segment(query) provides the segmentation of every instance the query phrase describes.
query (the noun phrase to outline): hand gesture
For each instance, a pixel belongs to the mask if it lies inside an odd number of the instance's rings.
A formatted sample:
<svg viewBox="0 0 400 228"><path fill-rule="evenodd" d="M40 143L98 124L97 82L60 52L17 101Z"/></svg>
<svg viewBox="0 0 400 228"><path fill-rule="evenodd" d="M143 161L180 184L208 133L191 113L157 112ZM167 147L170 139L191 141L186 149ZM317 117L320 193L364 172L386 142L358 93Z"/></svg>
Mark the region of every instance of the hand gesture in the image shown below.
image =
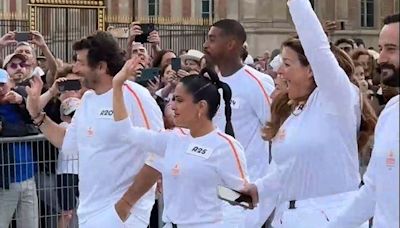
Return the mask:
<svg viewBox="0 0 400 228"><path fill-rule="evenodd" d="M158 91L160 87L160 78L159 76L154 79L149 81L148 86L147 88L152 96L155 95L156 91Z"/></svg>
<svg viewBox="0 0 400 228"><path fill-rule="evenodd" d="M10 31L11 32L9 32L0 38L0 48L3 47L10 46L8 45L13 45L17 44L17 41L15 39L15 33Z"/></svg>
<svg viewBox="0 0 400 228"><path fill-rule="evenodd" d="M31 31L32 37L32 38L31 42L40 48L42 48L42 47L46 46L46 44L43 37L41 33L37 31Z"/></svg>
<svg viewBox="0 0 400 228"><path fill-rule="evenodd" d="M136 80L137 72L144 68L144 60L141 58L137 57L137 58L128 59L120 71L114 76L113 81L113 85L122 86L122 85L127 79Z"/></svg>
<svg viewBox="0 0 400 228"><path fill-rule="evenodd" d="M155 30L151 32L150 33L147 40L148 40L149 44L150 42L152 46L156 46L160 45L161 40L159 35L158 31Z"/></svg>
<svg viewBox="0 0 400 228"><path fill-rule="evenodd" d="M10 91L5 95L4 100L4 101L8 102L10 104L21 104L23 100L22 96L14 91Z"/></svg>
<svg viewBox="0 0 400 228"><path fill-rule="evenodd" d="M30 79L30 86L26 86L26 91L28 95L26 105L26 107L30 115L34 118L38 116L39 115L41 111L39 107L40 99L41 92L43 87L43 82L40 77L32 77L32 79Z"/></svg>

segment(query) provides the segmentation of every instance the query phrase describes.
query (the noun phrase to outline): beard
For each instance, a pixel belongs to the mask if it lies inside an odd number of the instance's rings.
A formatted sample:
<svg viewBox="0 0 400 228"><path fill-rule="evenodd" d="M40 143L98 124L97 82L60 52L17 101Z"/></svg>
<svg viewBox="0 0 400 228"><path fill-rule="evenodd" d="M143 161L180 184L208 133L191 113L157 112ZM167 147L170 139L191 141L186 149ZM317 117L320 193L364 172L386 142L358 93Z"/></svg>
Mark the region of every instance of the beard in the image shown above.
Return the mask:
<svg viewBox="0 0 400 228"><path fill-rule="evenodd" d="M381 83L384 85L391 87L400 87L400 82L399 67L394 66L393 64L385 63L380 65L379 66L380 70Z"/></svg>

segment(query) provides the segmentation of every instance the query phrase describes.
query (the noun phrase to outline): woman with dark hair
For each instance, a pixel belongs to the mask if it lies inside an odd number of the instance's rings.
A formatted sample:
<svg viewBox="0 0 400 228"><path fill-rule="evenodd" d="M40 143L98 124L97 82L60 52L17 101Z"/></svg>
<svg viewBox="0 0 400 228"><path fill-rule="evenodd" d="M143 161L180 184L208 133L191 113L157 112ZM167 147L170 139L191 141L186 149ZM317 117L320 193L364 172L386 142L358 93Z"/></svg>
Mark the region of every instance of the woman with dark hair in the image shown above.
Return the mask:
<svg viewBox="0 0 400 228"><path fill-rule="evenodd" d="M331 47L328 39L308 0L288 0L288 6L299 37L290 39L283 43L282 48L283 65L278 71L288 83L288 93L276 97L271 106L271 120L263 131L265 138L272 141L272 161L267 175L260 179L255 181L255 185L247 186L245 193L251 194L254 202L261 201L265 204L269 203L271 211L276 206L273 227L317 228L324 227L352 198L356 194L360 181L357 141L360 119L361 119L360 98L354 85L350 82L348 74L354 69L350 58L341 51Z"/></svg>
<svg viewBox="0 0 400 228"><path fill-rule="evenodd" d="M157 53L157 54L153 60L152 66L155 67L163 68L169 64L171 64L171 60L172 58L176 58L176 54L171 50L167 49L164 49Z"/></svg>
<svg viewBox="0 0 400 228"><path fill-rule="evenodd" d="M233 137L234 133L231 122L231 106L225 106L226 124L225 133L214 127L212 120L218 109L221 97L217 89L222 89L224 102L230 103L231 97L231 91L228 85L220 81L216 73L208 70L202 70L199 75L192 75L182 78L176 87L172 106L176 126L187 129L188 131L178 128L171 131L157 132L137 127L133 127L130 123L130 118L135 118L136 113L128 114L124 102L122 89L124 82L132 72L135 72L140 60L129 60L120 72L113 78L113 103L114 119L121 127L121 140L132 145L143 147L145 151L151 151L162 158L158 159L151 159L135 178L135 183L116 205L116 210L120 218L124 221L129 215L130 210L141 196L154 184L161 174L163 179L163 192L164 206L163 221L167 223L166 227L175 227L186 226L202 228L213 228L228 227L222 219L222 201L217 198L217 186L221 185L237 190L241 190L247 182L247 173L244 153L241 145Z"/></svg>

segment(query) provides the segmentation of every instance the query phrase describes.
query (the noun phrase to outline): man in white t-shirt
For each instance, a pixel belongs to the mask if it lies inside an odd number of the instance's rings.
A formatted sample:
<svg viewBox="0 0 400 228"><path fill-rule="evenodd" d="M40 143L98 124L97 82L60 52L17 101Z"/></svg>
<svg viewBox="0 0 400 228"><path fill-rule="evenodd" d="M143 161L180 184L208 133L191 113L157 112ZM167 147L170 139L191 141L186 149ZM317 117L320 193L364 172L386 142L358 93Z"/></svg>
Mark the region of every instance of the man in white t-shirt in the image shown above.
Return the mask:
<svg viewBox="0 0 400 228"><path fill-rule="evenodd" d="M115 204L123 202L122 196L128 189L138 172L143 166L147 156L141 149L124 143L118 136L113 118L112 99L112 78L121 68L123 64L123 55L117 43L109 33L100 31L75 43L73 47L77 54L77 60L74 66L74 70L76 74L83 77L85 86L91 90L87 91L82 98L81 105L76 111L71 123L66 130L53 122L39 109L38 102L40 94L41 84L39 78L34 78L31 83L31 87L27 88L28 96L27 106L34 122L41 130L46 137L51 143L64 151L77 151L79 156L79 192L80 196L78 209L79 227L84 228L98 228L121 227L144 228L148 227L150 214L154 201L154 189L148 192L131 210L131 215L127 221L123 222L115 209ZM133 82L127 82L124 87L124 98L131 116L133 125L145 127L149 129L162 130L162 114L155 101L145 88Z"/></svg>
<svg viewBox="0 0 400 228"><path fill-rule="evenodd" d="M374 145L371 159L363 179L365 184L360 189L351 204L336 218L332 222L329 226L331 228L339 227L344 228L350 228L358 226L372 217L374 217L373 222L374 228L399 227L399 137L399 95L391 98L382 112L378 120L375 131ZM400 14L385 17L384 24L385 24L380 34L379 41L380 55L378 61L381 71L381 81L383 85L390 86L396 88L400 88L399 61L399 32Z"/></svg>
<svg viewBox="0 0 400 228"><path fill-rule="evenodd" d="M221 74L220 80L228 84L232 91L231 107L232 109L232 122L236 138L244 147L250 181L261 177L266 174L270 158L268 143L261 138L261 129L270 118L270 106L271 102L270 95L274 89L274 83L271 77L243 64L240 57L243 44L246 39L246 34L241 24L235 20L225 19L213 24L208 34L208 38L204 45L204 50L205 58L218 66ZM242 211L238 208L226 207L228 209L224 213L226 223L230 222L233 227L244 222L246 227L261 227L267 219L268 213L264 213L263 204L254 210ZM221 105L213 121L220 129L224 129L226 121L224 113L225 104L221 100Z"/></svg>

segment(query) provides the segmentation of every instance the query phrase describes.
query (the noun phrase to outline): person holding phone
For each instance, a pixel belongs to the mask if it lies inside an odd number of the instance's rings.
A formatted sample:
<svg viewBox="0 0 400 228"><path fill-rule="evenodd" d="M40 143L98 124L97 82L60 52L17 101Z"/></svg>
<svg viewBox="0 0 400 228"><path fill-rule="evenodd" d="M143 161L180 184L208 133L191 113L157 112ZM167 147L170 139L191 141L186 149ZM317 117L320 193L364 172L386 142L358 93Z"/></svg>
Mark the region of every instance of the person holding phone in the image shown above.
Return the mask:
<svg viewBox="0 0 400 228"><path fill-rule="evenodd" d="M222 201L218 199L217 192L218 185L223 185L235 190L241 190L248 179L243 150L239 142L233 138L234 134L230 120L231 110L229 106L225 109L225 114L228 120L225 126L225 133L214 126L212 119L217 111L221 99L218 89L222 89L224 102L230 102L231 92L228 85L220 81L215 72L204 70L198 75L193 75L182 78L175 89L172 107L174 111L176 130L159 132L153 131L130 125L130 118L136 118L136 113L128 114L122 92L125 80L135 71L139 64L139 60L129 60L118 74L113 78L113 100L114 120L119 127L118 131L124 133L120 135L126 143L132 145L139 145L147 150L152 151L161 158L148 162L147 166L152 167L153 171L141 172L136 176L135 182L123 196L116 206L117 211L123 222L129 215L130 208L135 205L137 201L156 181L161 173L163 180L163 193L164 205L163 220L168 228L177 227L232 228L232 226L224 224L222 213ZM189 129L187 131L179 128Z"/></svg>
<svg viewBox="0 0 400 228"><path fill-rule="evenodd" d="M131 57L131 53L133 42L146 43L150 43L152 48L153 54L152 56L156 56L161 50L160 46L161 40L158 31L155 29L154 24L141 24L137 22L132 22L130 26L130 35L128 39L128 48L129 58ZM143 29L145 30L147 37L144 38L146 39L141 39L140 41L136 41L139 36L143 35L144 32Z"/></svg>

